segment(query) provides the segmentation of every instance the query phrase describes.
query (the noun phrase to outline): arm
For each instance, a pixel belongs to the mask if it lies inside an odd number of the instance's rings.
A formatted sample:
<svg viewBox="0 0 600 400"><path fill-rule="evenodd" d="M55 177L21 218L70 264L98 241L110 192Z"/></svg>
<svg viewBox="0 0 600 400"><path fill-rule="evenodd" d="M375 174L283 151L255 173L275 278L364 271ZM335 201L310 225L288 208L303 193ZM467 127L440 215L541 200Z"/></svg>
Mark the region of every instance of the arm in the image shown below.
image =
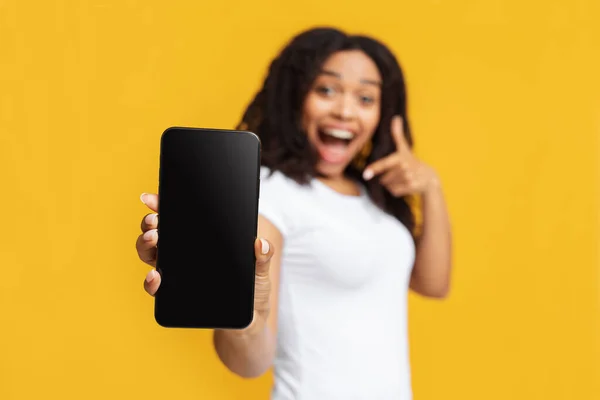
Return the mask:
<svg viewBox="0 0 600 400"><path fill-rule="evenodd" d="M259 216L258 225L259 237L267 240L270 244L264 253L262 240L255 240L256 269L254 313L254 317L250 326L242 330L215 330L213 335L214 345L220 359L231 371L243 377L254 377L262 375L271 365L274 357L276 341L277 321L277 312L280 260L279 250L283 248L283 237L277 228L263 217ZM152 267L156 267L156 249L158 238L157 231L157 214L148 214L143 218L141 226L143 233L137 237L136 248L140 259ZM161 276L153 269L148 272L144 284L144 290L153 297L161 284ZM158 211L158 195L143 194L141 200L154 212Z"/></svg>
<svg viewBox="0 0 600 400"><path fill-rule="evenodd" d="M422 233L417 242L416 257L410 283L410 287L413 291L426 297L443 298L447 296L450 284L451 260L451 228L448 214L442 190L437 177L431 181L422 195L422 206L423 220Z"/></svg>
<svg viewBox="0 0 600 400"><path fill-rule="evenodd" d="M392 119L391 131L397 150L390 155L376 161L366 168L363 175L366 181L378 175L381 184L386 187L393 196L399 197L411 194L421 195L423 210L423 232L416 244L416 254L410 284L412 290L426 297L444 298L449 290L451 262L451 236L449 219L443 195L437 175L433 169L416 158L413 154L404 134L403 119L398 116Z"/></svg>
<svg viewBox="0 0 600 400"><path fill-rule="evenodd" d="M279 277L281 257L280 253L283 246L283 238L278 229L264 217L259 216L258 227L259 237L265 238L272 244L274 251L270 261L270 268L264 272L257 263L255 297L255 313L253 321L249 327L243 330L215 330L213 336L214 347L219 357L229 370L240 376L247 378L257 377L265 373L272 365L276 347Z"/></svg>

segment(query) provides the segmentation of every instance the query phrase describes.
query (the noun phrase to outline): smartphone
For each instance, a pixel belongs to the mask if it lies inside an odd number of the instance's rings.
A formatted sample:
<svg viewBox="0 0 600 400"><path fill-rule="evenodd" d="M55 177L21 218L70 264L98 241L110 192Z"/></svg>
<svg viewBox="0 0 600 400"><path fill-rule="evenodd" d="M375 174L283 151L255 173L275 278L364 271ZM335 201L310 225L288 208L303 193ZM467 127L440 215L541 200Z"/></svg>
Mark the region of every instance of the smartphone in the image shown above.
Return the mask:
<svg viewBox="0 0 600 400"><path fill-rule="evenodd" d="M258 207L260 183L260 139L251 132L232 130L173 127L163 132L160 141L160 150L157 270L161 275L161 284L155 296L155 320L163 327L178 328L243 329L251 323L253 316L255 269L254 243L257 236Z"/></svg>

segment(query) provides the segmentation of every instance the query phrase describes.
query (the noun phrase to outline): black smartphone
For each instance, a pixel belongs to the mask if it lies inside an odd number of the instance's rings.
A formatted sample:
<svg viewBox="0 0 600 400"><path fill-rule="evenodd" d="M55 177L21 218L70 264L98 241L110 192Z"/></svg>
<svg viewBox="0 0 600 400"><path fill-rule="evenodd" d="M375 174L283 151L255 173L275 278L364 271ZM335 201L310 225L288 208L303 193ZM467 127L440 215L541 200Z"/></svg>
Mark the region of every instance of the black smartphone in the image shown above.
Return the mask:
<svg viewBox="0 0 600 400"><path fill-rule="evenodd" d="M258 208L260 181L260 140L254 133L244 131L213 129L172 127L163 132L160 143L159 202L157 270L161 275L161 284L155 296L155 319L162 327L183 328L242 329L251 323L253 316L255 273L255 261L254 244L257 234Z"/></svg>

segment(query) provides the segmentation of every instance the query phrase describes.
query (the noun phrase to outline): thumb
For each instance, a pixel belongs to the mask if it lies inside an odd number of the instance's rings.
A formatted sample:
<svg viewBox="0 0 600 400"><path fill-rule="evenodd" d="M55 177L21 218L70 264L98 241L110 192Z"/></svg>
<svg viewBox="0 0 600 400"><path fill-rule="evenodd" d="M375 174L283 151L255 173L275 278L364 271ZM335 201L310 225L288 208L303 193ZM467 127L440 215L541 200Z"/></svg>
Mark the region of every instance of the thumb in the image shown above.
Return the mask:
<svg viewBox="0 0 600 400"><path fill-rule="evenodd" d="M273 247L268 240L263 238L259 238L255 240L256 273L255 274L260 277L269 277L270 261L274 251Z"/></svg>

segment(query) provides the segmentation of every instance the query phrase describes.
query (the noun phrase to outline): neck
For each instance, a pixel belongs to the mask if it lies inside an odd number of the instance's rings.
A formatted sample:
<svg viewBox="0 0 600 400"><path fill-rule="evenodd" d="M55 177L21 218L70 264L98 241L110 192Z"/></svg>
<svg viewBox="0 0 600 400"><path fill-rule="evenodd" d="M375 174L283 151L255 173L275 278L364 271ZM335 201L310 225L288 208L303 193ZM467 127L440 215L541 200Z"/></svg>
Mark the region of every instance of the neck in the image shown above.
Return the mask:
<svg viewBox="0 0 600 400"><path fill-rule="evenodd" d="M335 176L322 176L318 178L320 181L334 190L342 194L353 196L357 196L361 193L357 183L353 180L343 175L337 175Z"/></svg>

